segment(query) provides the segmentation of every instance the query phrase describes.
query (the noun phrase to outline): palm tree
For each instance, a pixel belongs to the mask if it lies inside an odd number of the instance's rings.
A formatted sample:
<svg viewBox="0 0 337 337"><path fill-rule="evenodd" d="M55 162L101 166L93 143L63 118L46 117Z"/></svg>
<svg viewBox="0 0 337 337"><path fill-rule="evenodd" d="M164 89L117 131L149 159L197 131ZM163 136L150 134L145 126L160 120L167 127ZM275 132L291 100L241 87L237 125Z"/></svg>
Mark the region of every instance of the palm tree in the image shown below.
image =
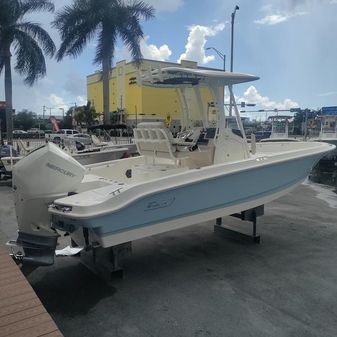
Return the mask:
<svg viewBox="0 0 337 337"><path fill-rule="evenodd" d="M83 118L83 122L85 122L86 126L90 126L90 125L94 124L95 120L99 115L99 112L98 114L93 106L92 106L90 101L88 101L87 104L80 107L78 107L77 112L78 110L81 115L82 113Z"/></svg>
<svg viewBox="0 0 337 337"><path fill-rule="evenodd" d="M135 0L127 3L122 0L75 0L71 6L67 6L56 14L56 18L52 25L59 30L62 40L60 48L57 53L57 58L59 62L65 56L71 56L75 57L79 55L87 43L95 37L97 37L97 42L96 53L94 63L102 66L103 98L103 104L104 122L110 125L109 110L109 78L112 60L114 56L116 40L119 36L130 51L134 60L139 64L142 56L140 48L140 40L144 37L140 22L140 18L149 19L154 17L154 8L146 4L142 1Z"/></svg>
<svg viewBox="0 0 337 337"><path fill-rule="evenodd" d="M5 75L5 90L6 112L7 136L8 142L12 144L13 121L12 110L12 95L11 50L16 58L15 70L21 75L25 76L24 82L31 86L40 78L46 75L46 67L44 54L50 56L54 55L56 48L48 33L36 23L24 20L24 15L37 11L46 11L50 12L54 11L54 6L49 0L0 0L0 74L4 69Z"/></svg>

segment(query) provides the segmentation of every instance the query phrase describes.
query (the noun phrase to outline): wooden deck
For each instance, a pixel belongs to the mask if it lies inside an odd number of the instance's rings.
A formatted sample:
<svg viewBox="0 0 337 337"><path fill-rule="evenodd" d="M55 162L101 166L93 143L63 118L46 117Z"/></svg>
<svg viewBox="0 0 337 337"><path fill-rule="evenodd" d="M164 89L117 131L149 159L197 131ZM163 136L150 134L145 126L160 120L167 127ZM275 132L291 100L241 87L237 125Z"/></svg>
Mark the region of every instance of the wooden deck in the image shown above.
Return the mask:
<svg viewBox="0 0 337 337"><path fill-rule="evenodd" d="M37 337L41 336L48 337L64 337L44 307L31 286L22 273L19 268L8 254L8 251L0 244L0 337Z"/></svg>

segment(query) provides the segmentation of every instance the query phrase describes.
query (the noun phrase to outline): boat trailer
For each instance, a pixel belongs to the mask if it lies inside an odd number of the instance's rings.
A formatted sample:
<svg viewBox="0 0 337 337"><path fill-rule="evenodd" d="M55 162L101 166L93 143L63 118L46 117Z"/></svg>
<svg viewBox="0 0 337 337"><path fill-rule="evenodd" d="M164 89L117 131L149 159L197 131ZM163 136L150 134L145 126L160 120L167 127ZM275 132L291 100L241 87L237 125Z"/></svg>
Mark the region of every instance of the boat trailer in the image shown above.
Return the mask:
<svg viewBox="0 0 337 337"><path fill-rule="evenodd" d="M252 222L252 233L250 234L239 231L231 227L225 226L222 223L222 218L217 218L215 223L214 228L215 233L219 233L224 237L238 241L246 243L252 242L253 243L260 243L260 235L257 235L257 217L264 215L264 204L238 213L233 214L230 216L238 218L244 221Z"/></svg>
<svg viewBox="0 0 337 337"><path fill-rule="evenodd" d="M109 282L116 278L122 278L124 275L124 263L126 258L132 254L132 242L127 242L108 248L103 248L99 246L93 247L89 250L82 250L80 253L80 257L81 263L85 265L90 270L96 274L105 281ZM257 207L246 210L239 213L232 214L231 216L241 219L243 221L247 221L252 223L252 232L251 234L238 231L231 227L225 226L222 223L222 218L217 218L214 227L214 232L228 239L246 243L260 243L260 235L257 234L257 217L264 215L264 205L262 205Z"/></svg>

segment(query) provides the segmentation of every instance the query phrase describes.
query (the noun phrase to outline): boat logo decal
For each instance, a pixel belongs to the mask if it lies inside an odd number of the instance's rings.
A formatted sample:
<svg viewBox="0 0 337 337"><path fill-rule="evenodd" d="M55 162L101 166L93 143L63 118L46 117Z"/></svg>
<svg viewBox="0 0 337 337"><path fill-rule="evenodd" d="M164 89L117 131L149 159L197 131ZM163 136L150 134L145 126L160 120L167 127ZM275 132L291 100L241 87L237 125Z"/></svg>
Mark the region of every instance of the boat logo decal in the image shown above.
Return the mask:
<svg viewBox="0 0 337 337"><path fill-rule="evenodd" d="M57 166L48 162L46 165L48 167L51 169L52 169L64 175L71 177L75 177L76 175L69 171L63 168Z"/></svg>
<svg viewBox="0 0 337 337"><path fill-rule="evenodd" d="M145 211L149 211L154 210L171 206L175 200L175 197L173 197L168 199L162 200L156 200L148 202L147 206L146 207Z"/></svg>

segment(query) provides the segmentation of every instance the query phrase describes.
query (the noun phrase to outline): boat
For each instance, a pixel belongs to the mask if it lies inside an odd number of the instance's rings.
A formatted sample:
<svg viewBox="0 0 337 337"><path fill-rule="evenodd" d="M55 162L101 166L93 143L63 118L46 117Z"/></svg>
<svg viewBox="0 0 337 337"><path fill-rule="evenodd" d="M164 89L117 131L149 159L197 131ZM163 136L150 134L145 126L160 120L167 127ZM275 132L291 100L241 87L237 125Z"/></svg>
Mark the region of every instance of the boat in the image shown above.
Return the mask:
<svg viewBox="0 0 337 337"><path fill-rule="evenodd" d="M66 138L62 143L57 145L63 150L68 153L80 163L83 165L88 165L92 164L112 161L118 159L126 158L134 154L134 149L126 145L119 145L115 144L104 146L86 146L73 139ZM20 151L23 155L8 156L2 158L3 165L8 172L11 172L14 165L25 156L31 152L41 147L41 144L35 147L27 147L19 138L17 141Z"/></svg>
<svg viewBox="0 0 337 337"><path fill-rule="evenodd" d="M334 145L337 145L337 114L331 115L326 115L325 114L318 116L321 120L321 128L319 136L320 141L330 141L330 140L334 142Z"/></svg>
<svg viewBox="0 0 337 337"><path fill-rule="evenodd" d="M318 138L312 140L317 141L319 141L331 144L337 147L337 114L323 114L317 117L322 120L321 121L321 127L320 132ZM325 159L330 160L337 160L337 150L330 152L325 158Z"/></svg>
<svg viewBox="0 0 337 337"><path fill-rule="evenodd" d="M78 142L68 138L63 141L62 145L62 149L70 154L76 160L83 165L87 165L97 163L105 162L129 157L131 154L128 145L117 145L117 144L98 146L84 146Z"/></svg>
<svg viewBox="0 0 337 337"><path fill-rule="evenodd" d="M271 129L269 137L264 138L259 140L262 142L277 142L282 141L282 142L286 141L291 142L298 141L298 139L289 137L289 124L290 120L294 118L293 116L285 115L274 115L276 116L271 116L267 119L271 121L271 123L272 129Z"/></svg>
<svg viewBox="0 0 337 337"><path fill-rule="evenodd" d="M9 244L19 251L13 256L24 263L38 265L51 265L54 261L54 253L59 233L68 233L73 242L87 250L99 248L105 249L146 237L229 215L259 206L283 196L304 181L317 161L325 154L334 149L333 145L320 142L288 142L252 143L248 144L233 93L233 85L258 80L256 76L217 70L168 67L142 74L138 80L140 84L159 88L171 88L177 92L182 108L182 130L175 138L163 122L140 122L134 130L134 141L141 156L115 161L107 165L95 164L88 169L52 143L29 154L15 165L13 179L16 212L18 223L18 238ZM224 86L231 96L239 130L226 127L224 108ZM209 114L203 105L202 95L209 95L215 104L215 114ZM192 92L199 103L194 111L186 99Z"/></svg>

